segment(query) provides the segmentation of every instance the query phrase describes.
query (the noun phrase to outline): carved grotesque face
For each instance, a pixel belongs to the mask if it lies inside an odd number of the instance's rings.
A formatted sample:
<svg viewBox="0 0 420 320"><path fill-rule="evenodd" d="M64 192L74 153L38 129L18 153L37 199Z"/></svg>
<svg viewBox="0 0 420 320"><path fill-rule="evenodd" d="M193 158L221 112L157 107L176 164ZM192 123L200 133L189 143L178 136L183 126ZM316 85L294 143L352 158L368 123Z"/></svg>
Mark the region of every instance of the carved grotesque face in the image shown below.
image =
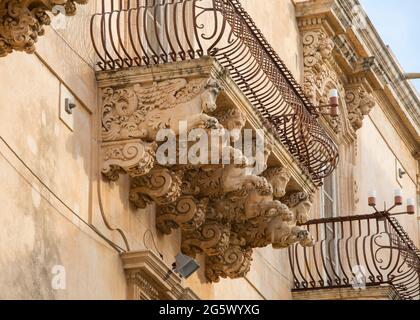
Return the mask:
<svg viewBox="0 0 420 320"><path fill-rule="evenodd" d="M271 185L272 183L273 189L273 194L275 198L282 198L286 193L286 187L290 180L290 176L287 172L283 171L281 171L271 179L270 180Z"/></svg>
<svg viewBox="0 0 420 320"><path fill-rule="evenodd" d="M264 174L264 175L272 186L273 188L273 194L274 198L281 198L285 196L286 192L286 188L289 182L291 177L289 173L288 173L286 169L277 167L275 167L268 169Z"/></svg>
<svg viewBox="0 0 420 320"><path fill-rule="evenodd" d="M216 81L212 80L210 80L205 87L205 90L202 95L202 100L203 104L202 107L204 112L207 113L211 113L215 111L217 107L216 102L216 100L219 94L222 89Z"/></svg>
<svg viewBox="0 0 420 320"><path fill-rule="evenodd" d="M314 245L315 243L315 241L311 233L306 230L300 230L297 234L297 239L300 244L305 247L310 247Z"/></svg>

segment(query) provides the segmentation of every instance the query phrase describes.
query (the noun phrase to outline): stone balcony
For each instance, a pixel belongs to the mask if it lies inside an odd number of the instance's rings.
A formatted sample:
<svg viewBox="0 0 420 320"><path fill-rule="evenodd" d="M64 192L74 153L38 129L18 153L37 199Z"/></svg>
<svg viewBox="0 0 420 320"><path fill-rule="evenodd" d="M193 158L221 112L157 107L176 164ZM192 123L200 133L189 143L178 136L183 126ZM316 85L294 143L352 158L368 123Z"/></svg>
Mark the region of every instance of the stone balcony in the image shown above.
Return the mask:
<svg viewBox="0 0 420 320"><path fill-rule="evenodd" d="M294 243L309 246L313 245L311 235L295 224L307 221L312 202L311 195L316 188L311 179L303 174L300 166L283 145L273 134L223 67L213 58L207 57L193 60L161 65L97 72L97 79L102 98L101 102L102 126L102 172L109 180L117 181L120 174L128 174L131 179L130 193L126 195L137 208L144 208L150 204L156 205L156 227L164 234L170 234L175 228L182 231L182 252L193 257L198 253L206 256L206 275L209 280L217 282L221 278L236 278L245 276L250 269L253 249L271 245L275 248L285 248ZM221 142L216 154L219 165L201 158L199 162L180 163L181 132L178 127L179 120L188 120L188 133L197 128L206 134L213 130L237 130L240 136L231 136L229 141ZM264 146L262 164L259 170L255 164L255 156L248 159L240 148L235 148L235 143L246 129L258 140L257 133L261 136ZM162 164L158 158L159 149L164 143L157 138L159 129L172 129L177 148L175 163ZM223 162L223 153L228 155L228 162Z"/></svg>

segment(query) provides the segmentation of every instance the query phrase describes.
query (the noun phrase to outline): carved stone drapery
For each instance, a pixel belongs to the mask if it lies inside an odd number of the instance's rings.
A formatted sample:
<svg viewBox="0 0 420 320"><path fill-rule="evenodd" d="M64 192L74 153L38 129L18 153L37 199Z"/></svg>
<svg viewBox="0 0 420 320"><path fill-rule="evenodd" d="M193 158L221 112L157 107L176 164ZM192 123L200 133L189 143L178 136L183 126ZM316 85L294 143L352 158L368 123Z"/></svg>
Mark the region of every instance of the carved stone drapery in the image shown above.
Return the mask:
<svg viewBox="0 0 420 320"><path fill-rule="evenodd" d="M116 181L121 173L128 174L130 178L130 201L136 207L142 209L153 203L156 209L156 227L162 234L169 234L177 229L181 234L181 249L184 254L194 257L198 254L205 255L207 279L218 282L220 278L236 278L245 276L250 269L253 249L272 245L277 248L284 248L296 242L306 245L312 245L311 235L296 230L296 220L291 209L281 200L286 196L286 188L291 178L290 172L281 166L266 167L272 148L267 144L259 156L263 163L257 166L255 148L251 148L251 156L235 144L244 136L243 130L247 122L246 114L236 106L218 98L222 90L221 81L211 73L204 76L201 72L199 76L169 77L155 81L141 78L102 86L102 172L108 179ZM215 152L211 151L208 156L216 158L217 162L197 163L188 158L186 162L180 161L184 154L181 146L189 146L189 142L181 141L181 136L189 133L198 128L202 133L231 132L230 139L222 139ZM171 131L176 143L175 162L162 163L161 147L172 138L159 139L162 129ZM251 140L256 143L257 139L256 132L252 132ZM180 126L180 122L184 123L185 132ZM283 228L274 228L279 223ZM226 155L230 162L226 163ZM170 156L168 151L164 156Z"/></svg>
<svg viewBox="0 0 420 320"><path fill-rule="evenodd" d="M14 50L32 53L35 51L35 45L39 36L43 35L45 31L43 26L51 24L51 20L47 12L52 12L55 6L63 6L66 15L74 15L76 12L76 4L85 4L90 0L2 0L0 3L0 58L10 54ZM56 14L60 11L58 10L54 12Z"/></svg>

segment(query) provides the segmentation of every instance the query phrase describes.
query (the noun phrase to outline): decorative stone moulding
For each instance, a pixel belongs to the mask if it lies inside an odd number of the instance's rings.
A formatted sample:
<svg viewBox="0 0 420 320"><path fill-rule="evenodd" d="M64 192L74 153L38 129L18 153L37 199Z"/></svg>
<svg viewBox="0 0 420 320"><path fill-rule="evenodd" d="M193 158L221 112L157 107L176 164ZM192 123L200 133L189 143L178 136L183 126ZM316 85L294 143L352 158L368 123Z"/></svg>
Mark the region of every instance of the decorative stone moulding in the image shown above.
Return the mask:
<svg viewBox="0 0 420 320"><path fill-rule="evenodd" d="M131 252L121 254L121 258L127 281L127 298L130 300L199 300L198 296L190 289L183 286L181 278L172 271L171 267L167 266L156 254L148 250Z"/></svg>
<svg viewBox="0 0 420 320"><path fill-rule="evenodd" d="M253 249L271 245L275 248L285 248L297 242L305 246L313 245L312 236L305 230L296 226L296 222L306 221L311 207L310 187L302 187L300 192L296 193L297 177L303 177L292 159L278 141L266 139L262 156L263 168L259 171L254 165L256 154L250 159L235 144L243 135L243 128L263 128L253 108L220 65L212 59L204 58L200 60L147 68L133 68L116 72L98 72L98 82L102 92L102 172L109 180L117 181L120 173L129 174L131 182L129 198L133 205L141 209L150 204L156 204L156 227L162 234L169 234L178 229L182 239L181 248L183 253L193 257L202 253L206 258L205 274L210 281L217 282L221 278L237 278L245 276L250 269ZM159 146L166 142L157 138L160 129L170 129L177 137L177 159L181 158L179 121L186 121L187 133L197 127L207 134L212 130L230 130L234 132L211 156L221 156L225 150L229 157L240 161L227 163L218 158L220 164L184 163L161 164L158 160ZM293 185L290 192L286 190L293 179Z"/></svg>
<svg viewBox="0 0 420 320"><path fill-rule="evenodd" d="M303 44L304 64L304 90L313 103L322 105L327 103L329 90L333 88L338 90L341 98L341 103L340 117L334 118L327 116L323 117L336 134L344 134L349 131L354 132L361 128L363 119L376 104L372 88L378 84L378 68L374 57L368 55L358 41L351 29L342 25L334 11L334 1L326 0L316 0L318 1L302 2L297 4L297 16Z"/></svg>
<svg viewBox="0 0 420 320"><path fill-rule="evenodd" d="M35 52L35 45L39 37L45 34L44 26L50 24L51 20L48 12L56 14L61 10L54 11L54 6L61 6L64 10L66 15L74 15L76 12L76 4L85 4L90 0L2 0L0 3L0 57L3 57L13 52L13 50L31 53Z"/></svg>
<svg viewBox="0 0 420 320"><path fill-rule="evenodd" d="M375 107L376 103L375 99L362 84L358 83L353 85L349 85L346 89L346 93L345 100L346 101L349 114L349 120L355 132L363 126L363 121L364 117L368 115L373 108Z"/></svg>

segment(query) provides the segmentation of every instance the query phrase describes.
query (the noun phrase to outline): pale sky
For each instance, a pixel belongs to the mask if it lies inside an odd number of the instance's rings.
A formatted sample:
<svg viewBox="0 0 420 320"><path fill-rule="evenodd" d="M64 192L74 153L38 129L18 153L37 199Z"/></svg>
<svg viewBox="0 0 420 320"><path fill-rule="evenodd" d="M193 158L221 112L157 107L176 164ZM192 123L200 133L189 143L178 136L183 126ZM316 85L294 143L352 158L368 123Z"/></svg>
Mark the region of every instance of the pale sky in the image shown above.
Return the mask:
<svg viewBox="0 0 420 320"><path fill-rule="evenodd" d="M420 0L359 0L381 36L385 44L389 45L398 60L406 72L413 72L420 73ZM418 92L420 92L420 80L416 80L412 82L416 87Z"/></svg>

